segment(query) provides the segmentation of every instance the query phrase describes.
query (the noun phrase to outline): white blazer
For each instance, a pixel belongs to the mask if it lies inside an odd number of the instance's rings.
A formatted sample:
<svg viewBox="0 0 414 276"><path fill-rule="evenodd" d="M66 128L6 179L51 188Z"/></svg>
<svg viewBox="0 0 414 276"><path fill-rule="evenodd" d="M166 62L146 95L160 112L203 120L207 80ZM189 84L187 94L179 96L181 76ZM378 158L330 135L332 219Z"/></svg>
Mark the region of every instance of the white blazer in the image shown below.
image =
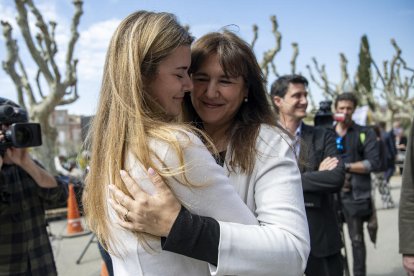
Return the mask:
<svg viewBox="0 0 414 276"><path fill-rule="evenodd" d="M237 169L234 173L228 170L231 181L242 199L255 214L261 225L242 225L235 223L220 221L220 238L218 262L218 267L210 265L210 270L213 275L302 275L305 270L310 249L310 242L308 226L304 205L301 177L296 160L290 145L291 139L278 129L267 125L262 125L256 145L258 153L252 175L241 174ZM230 156L226 156L227 163Z"/></svg>
<svg viewBox="0 0 414 276"><path fill-rule="evenodd" d="M199 187L190 188L181 184L180 177L172 177L168 179L168 183L181 202L193 213L214 218L220 221L233 222L245 224L258 225L257 220L251 211L240 198L229 180L223 167L219 166L199 138L191 133L181 132L176 134L184 151L184 162L187 168L187 178ZM109 219L112 239L111 244L115 251L111 255L115 275L210 275L208 263L166 251L162 251L159 238L147 241L152 249L146 248L138 242L136 236L117 225L119 217L108 203ZM179 164L177 154L170 144L154 140L150 142L150 147L164 163L162 166L158 161L158 167L178 168ZM154 186L148 179L146 170L130 152L126 161L126 168L141 187L149 193L154 193Z"/></svg>

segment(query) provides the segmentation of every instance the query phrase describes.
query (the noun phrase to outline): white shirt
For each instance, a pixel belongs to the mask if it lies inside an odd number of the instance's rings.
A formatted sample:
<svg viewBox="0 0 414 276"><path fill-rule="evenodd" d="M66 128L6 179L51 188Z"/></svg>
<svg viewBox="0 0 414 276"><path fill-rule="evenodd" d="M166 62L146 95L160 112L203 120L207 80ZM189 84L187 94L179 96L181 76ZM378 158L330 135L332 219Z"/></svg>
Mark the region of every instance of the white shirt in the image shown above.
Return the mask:
<svg viewBox="0 0 414 276"><path fill-rule="evenodd" d="M189 188L181 184L180 177L170 178L167 182L176 195L186 207L193 213L204 216L212 217L219 221L234 222L246 224L257 225L257 220L240 198L226 175L224 168L216 164L215 160L198 137L191 133L184 132L176 134L184 151L184 162L187 167L187 178L198 187ZM160 238L148 240L152 250L138 243L136 236L115 223L120 219L108 203L109 216L111 233L114 238L112 245L118 251L111 255L115 275L209 275L208 264L185 256L161 250ZM128 153L126 161L126 168L143 189L149 193L154 193L155 189L147 177L147 172L132 154ZM159 167L177 168L179 164L178 157L171 145L161 141L151 140L150 147L164 163L164 167L158 162Z"/></svg>

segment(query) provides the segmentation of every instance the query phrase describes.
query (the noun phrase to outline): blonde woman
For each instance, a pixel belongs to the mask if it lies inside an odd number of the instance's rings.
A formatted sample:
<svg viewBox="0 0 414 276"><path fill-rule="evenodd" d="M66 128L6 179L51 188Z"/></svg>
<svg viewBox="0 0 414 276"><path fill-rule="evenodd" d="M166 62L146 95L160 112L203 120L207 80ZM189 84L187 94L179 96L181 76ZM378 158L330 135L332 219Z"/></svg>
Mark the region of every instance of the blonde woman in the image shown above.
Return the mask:
<svg viewBox="0 0 414 276"><path fill-rule="evenodd" d="M122 21L113 35L107 53L98 108L91 129L91 150L90 171L86 181L87 190L83 202L88 223L103 245L107 248L111 255L115 275L209 275L207 263L169 252L161 250L160 239L135 231L128 231L117 225L123 220L129 220L129 211L118 216L108 203L112 201L109 191L110 183L127 194L127 190L118 173L125 169L138 181L146 192L153 193L155 189L147 177L147 168L154 168L163 178L183 205L196 214L212 217L219 220L230 221L247 224L257 224L257 220L244 204L231 185L222 168L216 164L214 159L191 127L178 124L175 119L180 114L184 93L192 89L192 83L187 72L190 66L190 45L193 39L172 14L140 11L130 15Z"/></svg>

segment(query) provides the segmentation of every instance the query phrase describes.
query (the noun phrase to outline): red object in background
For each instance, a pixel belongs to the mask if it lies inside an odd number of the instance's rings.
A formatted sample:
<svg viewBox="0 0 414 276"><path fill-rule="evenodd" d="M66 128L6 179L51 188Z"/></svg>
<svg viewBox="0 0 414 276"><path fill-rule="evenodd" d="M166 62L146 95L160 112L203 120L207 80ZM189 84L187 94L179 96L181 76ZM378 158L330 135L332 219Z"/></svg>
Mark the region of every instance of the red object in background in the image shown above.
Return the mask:
<svg viewBox="0 0 414 276"><path fill-rule="evenodd" d="M341 113L336 113L333 115L333 119L338 122L343 122L345 119L345 114Z"/></svg>
<svg viewBox="0 0 414 276"><path fill-rule="evenodd" d="M85 231L84 230L82 226L80 215L77 202L75 195L74 188L73 184L69 184L69 193L68 202L67 209L68 207L67 216L68 223L67 226L67 233L70 234L74 234Z"/></svg>

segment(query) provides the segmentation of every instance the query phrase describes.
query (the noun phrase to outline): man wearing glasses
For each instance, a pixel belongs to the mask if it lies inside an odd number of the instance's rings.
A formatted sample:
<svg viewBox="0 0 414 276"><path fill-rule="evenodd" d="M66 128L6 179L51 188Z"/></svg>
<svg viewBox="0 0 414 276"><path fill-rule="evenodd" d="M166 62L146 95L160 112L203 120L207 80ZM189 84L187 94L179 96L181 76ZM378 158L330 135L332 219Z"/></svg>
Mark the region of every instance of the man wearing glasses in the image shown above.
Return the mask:
<svg viewBox="0 0 414 276"><path fill-rule="evenodd" d="M334 131L321 127L314 127L306 125L301 121L307 116L306 111L308 103L307 98L307 91L308 81L301 75L285 75L276 80L272 85L271 90L272 99L279 114L281 125L295 137L293 144L294 149L298 158L299 167L301 172L305 204L309 227L311 243L311 250L305 272L307 276L343 275L343 266L341 252L342 243L335 209L333 203L333 194L340 190L344 181L344 171L343 164L338 159Z"/></svg>
<svg viewBox="0 0 414 276"><path fill-rule="evenodd" d="M352 243L353 259L353 268L354 276L361 276L366 275L366 251L364 239L363 226L364 222L368 220L373 211L371 196L371 182L370 173L377 170L380 164L379 159L379 152L376 140L376 136L373 129L364 127L357 124L351 119L357 105L357 100L354 94L348 92L339 95L335 101L335 108L337 113L344 114L344 119L335 125L337 147L341 154L344 162L346 172L345 181L341 194L342 204L346 222L348 226L349 234Z"/></svg>

